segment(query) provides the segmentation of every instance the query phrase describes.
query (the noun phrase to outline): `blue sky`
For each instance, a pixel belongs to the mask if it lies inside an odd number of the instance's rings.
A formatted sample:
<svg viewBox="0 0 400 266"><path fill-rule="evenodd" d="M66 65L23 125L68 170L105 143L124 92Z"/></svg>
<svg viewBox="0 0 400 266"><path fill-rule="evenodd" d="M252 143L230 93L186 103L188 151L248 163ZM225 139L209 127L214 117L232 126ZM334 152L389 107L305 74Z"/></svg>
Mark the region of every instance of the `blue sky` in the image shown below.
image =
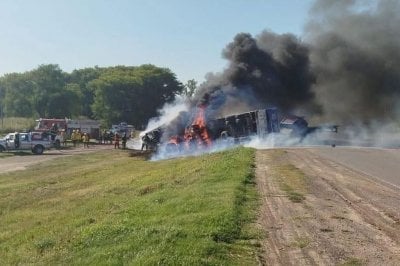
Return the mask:
<svg viewBox="0 0 400 266"><path fill-rule="evenodd" d="M58 64L66 72L86 67L125 65L134 66L149 63L162 67L167 67L177 74L178 79L183 82L193 78L201 82L207 72L220 72L227 63L221 56L222 49L240 32L247 32L256 35L266 29L278 33L292 33L301 36L312 0L141 0L0 0L0 75L13 72L24 72L35 68L41 64Z"/></svg>

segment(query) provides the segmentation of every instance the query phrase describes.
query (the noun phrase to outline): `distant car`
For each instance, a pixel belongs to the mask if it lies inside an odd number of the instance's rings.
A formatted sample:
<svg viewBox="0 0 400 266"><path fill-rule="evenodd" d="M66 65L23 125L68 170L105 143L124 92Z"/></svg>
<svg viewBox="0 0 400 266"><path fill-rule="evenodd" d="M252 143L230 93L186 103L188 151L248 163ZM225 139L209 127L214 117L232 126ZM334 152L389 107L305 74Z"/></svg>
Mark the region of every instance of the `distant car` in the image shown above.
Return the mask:
<svg viewBox="0 0 400 266"><path fill-rule="evenodd" d="M7 151L12 151L31 150L34 154L38 154L38 155L43 153L45 149L50 149L53 145L49 135L43 132L31 132L25 133L13 132L15 133L10 133L6 135L6 137L0 140L0 152Z"/></svg>

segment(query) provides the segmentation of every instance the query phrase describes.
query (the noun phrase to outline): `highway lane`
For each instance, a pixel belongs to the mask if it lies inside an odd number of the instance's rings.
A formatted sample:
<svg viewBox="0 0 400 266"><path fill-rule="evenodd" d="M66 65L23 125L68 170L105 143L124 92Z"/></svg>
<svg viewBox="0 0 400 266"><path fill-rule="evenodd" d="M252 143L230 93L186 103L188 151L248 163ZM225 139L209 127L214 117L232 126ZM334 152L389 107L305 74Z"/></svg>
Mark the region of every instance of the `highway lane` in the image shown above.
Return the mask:
<svg viewBox="0 0 400 266"><path fill-rule="evenodd" d="M352 169L365 174L382 182L390 184L400 189L400 149L393 149L358 147L317 147L315 148L307 148L312 152L317 155L328 159L346 166Z"/></svg>

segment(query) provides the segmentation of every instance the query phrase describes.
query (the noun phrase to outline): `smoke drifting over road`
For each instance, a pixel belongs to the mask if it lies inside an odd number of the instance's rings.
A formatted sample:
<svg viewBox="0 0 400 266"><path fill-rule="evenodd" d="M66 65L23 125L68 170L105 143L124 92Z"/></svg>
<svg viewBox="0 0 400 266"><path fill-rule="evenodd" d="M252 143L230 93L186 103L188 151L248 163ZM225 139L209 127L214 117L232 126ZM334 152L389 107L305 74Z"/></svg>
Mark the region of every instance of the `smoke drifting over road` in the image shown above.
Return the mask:
<svg viewBox="0 0 400 266"><path fill-rule="evenodd" d="M312 71L317 79L314 88L318 102L323 106L325 117L341 123L357 122L368 126L373 121L389 122L399 118L400 78L400 2L396 0L366 1L357 1L353 0L339 1L321 0L316 2L311 11L311 20L307 27L306 38L310 46L310 57L312 65Z"/></svg>

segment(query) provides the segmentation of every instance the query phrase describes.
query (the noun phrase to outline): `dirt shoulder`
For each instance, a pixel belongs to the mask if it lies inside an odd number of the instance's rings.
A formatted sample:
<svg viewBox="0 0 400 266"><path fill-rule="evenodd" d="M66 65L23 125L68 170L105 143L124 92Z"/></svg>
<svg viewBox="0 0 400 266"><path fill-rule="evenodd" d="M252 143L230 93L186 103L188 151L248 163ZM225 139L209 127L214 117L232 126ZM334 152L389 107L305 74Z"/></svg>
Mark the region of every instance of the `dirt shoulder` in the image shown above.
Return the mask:
<svg viewBox="0 0 400 266"><path fill-rule="evenodd" d="M260 258L261 262L268 265L400 265L400 189L385 182L379 182L380 177L355 170L349 166L322 155L312 149L288 149L286 150L258 150L256 158L256 174L257 182L262 198L262 205L259 218L259 224L266 232L266 237L263 243L263 253Z"/></svg>

